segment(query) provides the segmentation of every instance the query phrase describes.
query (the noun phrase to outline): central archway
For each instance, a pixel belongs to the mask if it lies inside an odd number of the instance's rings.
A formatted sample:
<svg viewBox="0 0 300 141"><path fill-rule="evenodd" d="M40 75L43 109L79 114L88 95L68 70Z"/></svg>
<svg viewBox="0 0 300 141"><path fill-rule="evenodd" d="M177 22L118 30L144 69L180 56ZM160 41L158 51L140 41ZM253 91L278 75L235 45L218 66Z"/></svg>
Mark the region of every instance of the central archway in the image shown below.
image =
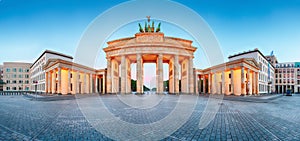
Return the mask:
<svg viewBox="0 0 300 141"><path fill-rule="evenodd" d="M181 93L193 93L195 92L194 88L195 84L194 78L195 74L193 66L193 62L194 54L197 48L192 46L192 41L184 39L171 37L165 37L163 33L159 32L141 32L136 34L135 33L135 37L124 38L107 42L108 46L102 50L106 52L107 66L107 81L106 85L107 93L131 93L131 64L136 62L136 77L137 81L136 86L137 93L143 93L144 79L144 63L156 63L156 93L160 94L164 92L163 67L163 63L169 64L169 84L168 88L170 93L174 93L175 94L179 93L179 80L181 80ZM119 65L121 66L120 73L119 70ZM119 82L119 73L121 77Z"/></svg>

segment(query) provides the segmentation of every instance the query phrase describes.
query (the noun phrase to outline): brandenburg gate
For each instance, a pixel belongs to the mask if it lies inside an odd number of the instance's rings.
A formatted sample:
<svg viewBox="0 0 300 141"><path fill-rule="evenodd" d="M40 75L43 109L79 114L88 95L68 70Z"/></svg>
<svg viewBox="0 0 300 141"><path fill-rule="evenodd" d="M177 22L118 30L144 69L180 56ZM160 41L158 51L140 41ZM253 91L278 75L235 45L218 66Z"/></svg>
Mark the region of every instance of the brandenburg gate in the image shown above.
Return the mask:
<svg viewBox="0 0 300 141"><path fill-rule="evenodd" d="M136 63L136 77L137 81L136 86L137 93L143 93L144 79L144 63L156 63L156 92L159 94L164 92L163 62L169 65L168 69L169 80L168 93L173 94L197 94L201 93L235 95L247 95L258 94L259 66L257 62L252 58L243 58L231 61L204 69L197 69L193 68L193 64L194 52L198 49L192 46L192 41L184 39L172 37L166 37L160 30L160 22L155 29L154 22L150 23L150 17L143 28L139 23L139 32L133 37L119 39L107 42L108 46L103 49L106 54L107 68L97 70L86 66L69 61L58 59L49 59L43 67L46 74L46 93L59 94L96 93L104 93L124 94L132 92L131 81L131 64Z"/></svg>
<svg viewBox="0 0 300 141"><path fill-rule="evenodd" d="M156 91L158 94L164 92L163 79L163 63L167 63L169 66L169 93L178 94L176 93L195 93L194 80L195 75L193 65L194 52L195 52L197 48L192 46L192 41L184 39L164 36L164 33L160 32L160 22L157 28L155 29L153 20L152 22L152 26L150 26L150 20L148 17L148 25L146 21L144 29L139 23L140 32L135 34L135 37L124 38L107 42L108 46L103 49L106 53L107 65L106 92L109 93L131 93L131 64L136 63L136 65L137 93L143 93L144 77L144 63L156 63ZM179 88L180 86L179 82L181 79L181 92Z"/></svg>

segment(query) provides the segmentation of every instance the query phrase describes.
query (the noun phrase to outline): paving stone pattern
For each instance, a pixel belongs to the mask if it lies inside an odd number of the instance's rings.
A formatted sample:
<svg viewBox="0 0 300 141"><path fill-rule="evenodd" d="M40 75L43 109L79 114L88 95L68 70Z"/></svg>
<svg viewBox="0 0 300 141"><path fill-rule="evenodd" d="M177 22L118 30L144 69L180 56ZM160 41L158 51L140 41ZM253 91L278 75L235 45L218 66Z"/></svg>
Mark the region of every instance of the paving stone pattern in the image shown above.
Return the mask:
<svg viewBox="0 0 300 141"><path fill-rule="evenodd" d="M223 100L220 108L216 116L208 126L202 130L198 128L199 121L207 103L209 97L200 96L197 104L193 113L187 122L179 129L163 140L199 140L236 141L245 140L249 141L254 140L264 140L268 141L273 140L300 140L300 95L295 95L291 97L284 96L264 102L246 101L241 101ZM36 100L23 96L0 96L0 140L68 140L72 141L76 140L80 141L85 140L112 140L95 130L84 117L79 108L75 99L69 99L45 101ZM105 95L101 97L108 110L117 117L124 121L137 124L146 124L155 122L161 120L171 112L176 104L179 96L169 95L157 105L149 109L135 109L123 103L114 95Z"/></svg>

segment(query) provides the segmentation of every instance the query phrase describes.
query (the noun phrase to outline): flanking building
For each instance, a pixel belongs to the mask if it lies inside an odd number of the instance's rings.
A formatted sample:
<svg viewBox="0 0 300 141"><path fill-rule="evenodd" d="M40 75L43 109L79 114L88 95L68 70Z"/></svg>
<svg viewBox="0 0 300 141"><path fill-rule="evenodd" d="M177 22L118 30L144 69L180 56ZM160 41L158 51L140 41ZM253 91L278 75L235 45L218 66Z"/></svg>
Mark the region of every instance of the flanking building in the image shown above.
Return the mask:
<svg viewBox="0 0 300 141"><path fill-rule="evenodd" d="M60 59L68 61L72 61L74 57L57 52L49 50L45 50L34 62L30 67L30 77L31 91L35 91L36 90L38 92L45 93L46 91L46 74L44 69L43 68L43 67L49 59Z"/></svg>
<svg viewBox="0 0 300 141"><path fill-rule="evenodd" d="M5 84L3 80L3 65L0 65L0 91L3 91L3 85Z"/></svg>
<svg viewBox="0 0 300 141"><path fill-rule="evenodd" d="M196 70L196 79L195 83L196 87L196 92L203 93L216 94L235 95L239 96L240 95L255 95L259 93L258 86L259 65L257 63L254 58L242 58L235 60L231 61L202 70Z"/></svg>
<svg viewBox="0 0 300 141"><path fill-rule="evenodd" d="M46 88L45 86L46 93L57 94L75 94L79 93L83 94L90 93L106 93L106 70L104 69L97 70L86 66L69 61L64 60L60 59L49 59L45 65L43 66L43 70L45 70L46 78L45 76Z"/></svg>
<svg viewBox="0 0 300 141"><path fill-rule="evenodd" d="M245 52L239 53L228 57L229 61L237 60L243 58L252 58L258 63L259 67L259 72L258 77L259 75L258 82L259 80L258 85L259 93L275 93L276 89L275 88L275 68L271 62L270 64L268 60L256 47L256 49Z"/></svg>
<svg viewBox="0 0 300 141"><path fill-rule="evenodd" d="M29 91L30 89L30 73L29 68L30 70L31 63L13 62L4 62L3 65L3 79L4 83L7 83L3 86L3 90L6 91Z"/></svg>
<svg viewBox="0 0 300 141"><path fill-rule="evenodd" d="M292 92L293 93L300 93L300 62L287 62L283 63L277 63L275 67L276 67L275 73L276 71L276 79L275 84L277 94L278 93L286 93L286 92L289 88Z"/></svg>

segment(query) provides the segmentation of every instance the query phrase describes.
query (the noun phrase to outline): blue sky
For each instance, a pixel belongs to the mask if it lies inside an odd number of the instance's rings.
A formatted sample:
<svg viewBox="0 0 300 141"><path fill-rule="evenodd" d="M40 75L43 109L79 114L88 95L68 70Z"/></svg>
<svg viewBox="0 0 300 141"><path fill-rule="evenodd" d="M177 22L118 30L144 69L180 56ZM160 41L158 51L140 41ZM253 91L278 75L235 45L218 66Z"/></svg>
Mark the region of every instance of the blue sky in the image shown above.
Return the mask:
<svg viewBox="0 0 300 141"><path fill-rule="evenodd" d="M92 0L88 1L78 0L0 0L0 64L6 61L21 61L32 62L46 49L50 49L74 56L78 42L83 33L87 27L98 15L112 7L123 2L122 0ZM273 50L279 61L279 62L300 61L300 1L298 0L242 0L244 1L236 0L176 0L176 1L194 10L206 21L214 32L219 41L226 60L228 55L256 48L259 48L265 55L269 54ZM128 29L129 25L127 29L120 30L119 34L122 32L134 33L137 29ZM203 60L203 64L197 64L201 68L208 66L203 58L198 59ZM171 35L175 34L165 30L165 35ZM165 27L162 24L162 29L175 28L171 26ZM113 35L110 39L119 36Z"/></svg>

